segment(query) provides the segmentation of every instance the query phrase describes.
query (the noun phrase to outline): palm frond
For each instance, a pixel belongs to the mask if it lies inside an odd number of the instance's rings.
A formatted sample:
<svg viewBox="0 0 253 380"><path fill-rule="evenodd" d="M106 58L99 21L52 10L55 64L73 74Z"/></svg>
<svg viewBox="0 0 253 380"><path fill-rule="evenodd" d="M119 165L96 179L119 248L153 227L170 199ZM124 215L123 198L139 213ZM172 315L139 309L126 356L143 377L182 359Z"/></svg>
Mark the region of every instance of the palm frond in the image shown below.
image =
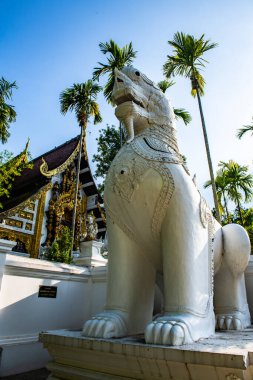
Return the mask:
<svg viewBox="0 0 253 380"><path fill-rule="evenodd" d="M246 125L242 127L244 128L238 129L236 136L237 138L241 139L244 135L246 133L250 132L252 137L253 133L253 124L251 125Z"/></svg>
<svg viewBox="0 0 253 380"><path fill-rule="evenodd" d="M115 78L114 77L114 69L116 68L120 70L126 65L131 65L131 64L136 56L137 52L133 50L132 42L126 45L121 48L110 38L109 42L101 43L99 45L101 52L108 55L106 64L99 62L98 64L99 66L94 68L93 75L93 80L99 80L102 75L108 74L108 81L105 86L104 90L104 94L108 102L111 102L112 91L114 83Z"/></svg>
<svg viewBox="0 0 253 380"><path fill-rule="evenodd" d="M16 82L9 82L2 77L0 80L0 97L1 101L3 101L7 99L12 99L12 90L18 88Z"/></svg>
<svg viewBox="0 0 253 380"><path fill-rule="evenodd" d="M188 125L192 120L192 118L189 112L184 109L180 108L174 108L174 113L176 117L176 118L180 118L184 123L186 125Z"/></svg>
<svg viewBox="0 0 253 380"><path fill-rule="evenodd" d="M111 69L109 65L106 65L100 62L97 63L101 66L97 67L95 67L93 71L93 75L92 79L95 80L99 80L101 75L103 75L107 73L111 72Z"/></svg>
<svg viewBox="0 0 253 380"><path fill-rule="evenodd" d="M16 117L17 115L13 105L7 104L6 101L12 99L12 93L13 89L17 89L18 88L15 81L13 82L9 82L2 77L0 80L0 140L3 144L6 143L10 135L9 131L8 131L11 123L16 121Z"/></svg>
<svg viewBox="0 0 253 380"><path fill-rule="evenodd" d="M157 83L157 84L160 89L164 94L168 88L172 87L175 83L173 80L163 80Z"/></svg>
<svg viewBox="0 0 253 380"><path fill-rule="evenodd" d="M212 184L211 180L209 180L205 182L203 186L205 188L207 188L211 186Z"/></svg>

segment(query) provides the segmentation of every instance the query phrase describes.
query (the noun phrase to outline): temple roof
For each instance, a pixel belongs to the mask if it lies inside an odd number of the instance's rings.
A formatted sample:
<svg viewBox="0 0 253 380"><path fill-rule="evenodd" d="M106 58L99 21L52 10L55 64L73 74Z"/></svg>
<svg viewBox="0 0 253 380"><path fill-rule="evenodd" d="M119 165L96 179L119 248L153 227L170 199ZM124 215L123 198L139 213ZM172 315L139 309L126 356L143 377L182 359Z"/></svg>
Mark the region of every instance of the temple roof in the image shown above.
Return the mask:
<svg viewBox="0 0 253 380"><path fill-rule="evenodd" d="M42 188L51 181L50 176L46 176L41 172L40 168L44 161L45 160L48 166L47 170L50 172L64 165L65 162L68 163L68 159L74 154L79 142L79 136L76 137L32 160L33 165L33 169L25 169L19 177L16 177L13 183L9 198L2 198L1 201L3 208L0 214L16 207L37 193ZM84 184L89 184L89 186L82 188L87 196L98 194L98 200L102 202L101 196L99 195L91 173L89 165L84 156L82 154L81 166L80 181Z"/></svg>

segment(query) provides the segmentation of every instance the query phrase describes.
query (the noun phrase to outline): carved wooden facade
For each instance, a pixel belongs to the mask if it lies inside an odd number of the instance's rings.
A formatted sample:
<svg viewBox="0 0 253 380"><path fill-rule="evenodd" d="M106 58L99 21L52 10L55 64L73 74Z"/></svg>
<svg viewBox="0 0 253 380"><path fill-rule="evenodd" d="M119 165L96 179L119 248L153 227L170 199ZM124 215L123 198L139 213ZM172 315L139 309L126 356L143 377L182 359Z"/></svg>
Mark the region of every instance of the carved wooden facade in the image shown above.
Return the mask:
<svg viewBox="0 0 253 380"><path fill-rule="evenodd" d="M73 166L71 166L63 173L63 177L60 184L57 180L52 187L52 195L49 203L49 207L47 213L47 236L45 244L48 246L52 244L54 240L60 237L62 227L65 226L71 228L72 222L72 214L74 206L75 186L75 171ZM79 195L77 206L74 241L74 248L77 249L79 245L80 238L84 232L85 225L86 211L87 197L83 192L82 197Z"/></svg>

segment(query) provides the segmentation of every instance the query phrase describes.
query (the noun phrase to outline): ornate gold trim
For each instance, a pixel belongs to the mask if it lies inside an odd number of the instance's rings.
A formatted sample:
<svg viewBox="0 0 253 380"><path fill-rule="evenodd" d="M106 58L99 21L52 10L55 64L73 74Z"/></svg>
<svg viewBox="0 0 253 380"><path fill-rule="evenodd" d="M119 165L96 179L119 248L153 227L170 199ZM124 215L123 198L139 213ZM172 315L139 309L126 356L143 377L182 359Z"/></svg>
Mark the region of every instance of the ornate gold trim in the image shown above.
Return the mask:
<svg viewBox="0 0 253 380"><path fill-rule="evenodd" d="M101 217L104 223L106 224L106 217L104 211L102 209L101 205L97 200L97 206L101 215Z"/></svg>
<svg viewBox="0 0 253 380"><path fill-rule="evenodd" d="M44 192L46 193L50 188L51 190L52 185L50 182L43 187L36 193L32 196L18 205L9 210L0 213L0 217L3 218L14 216L17 213L24 210L24 208L29 207L29 204L40 198L43 194Z"/></svg>
<svg viewBox="0 0 253 380"><path fill-rule="evenodd" d="M41 239L41 232L43 221L44 216L44 212L46 196L46 192L43 192L39 201L39 202L36 215L36 221L34 235L32 247L31 252L31 257L37 258L39 254L40 243Z"/></svg>
<svg viewBox="0 0 253 380"><path fill-rule="evenodd" d="M48 170L48 166L46 161L42 157L42 162L43 162L40 167L40 170L41 174L47 177L52 177L52 176L60 173L66 170L68 167L74 160L79 152L80 142L79 142L77 146L65 162L58 167L52 170Z"/></svg>
<svg viewBox="0 0 253 380"><path fill-rule="evenodd" d="M18 238L23 244L24 242L25 246L27 253L31 254L31 250L33 242L33 237L32 235L24 234L26 233L10 230L5 229L2 227L0 227L0 238L4 238L3 239L7 238L8 240L17 241Z"/></svg>

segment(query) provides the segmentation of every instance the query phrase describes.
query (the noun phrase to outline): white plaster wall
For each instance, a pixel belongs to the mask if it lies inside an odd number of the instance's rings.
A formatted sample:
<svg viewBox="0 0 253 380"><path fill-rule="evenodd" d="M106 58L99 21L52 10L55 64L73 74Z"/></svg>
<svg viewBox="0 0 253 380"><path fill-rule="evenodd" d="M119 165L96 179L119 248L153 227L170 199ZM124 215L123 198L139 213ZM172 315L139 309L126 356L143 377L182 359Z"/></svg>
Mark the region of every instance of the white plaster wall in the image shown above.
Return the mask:
<svg viewBox="0 0 253 380"><path fill-rule="evenodd" d="M47 352L38 341L38 334L42 331L58 329L81 329L83 322L95 312L102 311L105 303L105 297L106 267L99 267L91 270L87 268L32 259L6 254L0 254L0 347L3 348L0 367L0 377L43 367L50 358ZM57 298L38 298L39 285L47 285L57 286Z"/></svg>
<svg viewBox="0 0 253 380"><path fill-rule="evenodd" d="M90 294L90 300L89 317L94 315L104 310L106 299L106 271L104 267L97 267L92 270L91 277L92 275Z"/></svg>

